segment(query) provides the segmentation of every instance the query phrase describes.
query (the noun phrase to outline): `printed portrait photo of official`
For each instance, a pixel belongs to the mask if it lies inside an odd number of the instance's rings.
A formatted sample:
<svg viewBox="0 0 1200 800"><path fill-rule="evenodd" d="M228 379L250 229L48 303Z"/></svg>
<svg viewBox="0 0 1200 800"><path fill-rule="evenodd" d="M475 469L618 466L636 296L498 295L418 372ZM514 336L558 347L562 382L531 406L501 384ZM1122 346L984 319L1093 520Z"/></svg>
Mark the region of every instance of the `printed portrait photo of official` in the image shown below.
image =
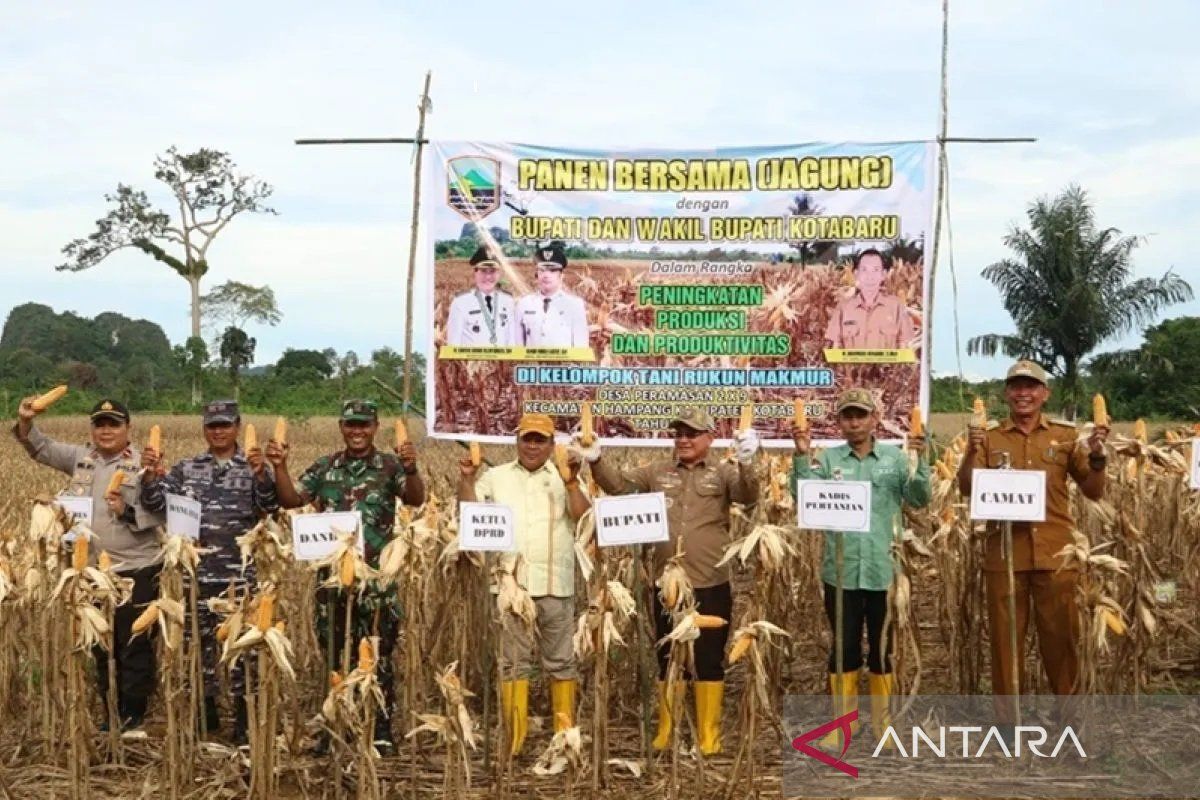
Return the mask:
<svg viewBox="0 0 1200 800"><path fill-rule="evenodd" d="M589 348L589 335L586 308L583 299L564 288L564 273L568 265L564 243L556 240L534 250L535 290L517 302L518 344L533 348Z"/></svg>
<svg viewBox="0 0 1200 800"><path fill-rule="evenodd" d="M873 248L867 248L856 254L853 261L853 272L855 287L853 294L831 309L825 333L826 346L835 349L899 349L909 347L916 332L904 302L897 296L886 291L884 285L892 264L884 254Z"/></svg>
<svg viewBox="0 0 1200 800"><path fill-rule="evenodd" d="M517 344L516 304L512 295L498 288L502 254L484 244L470 258L474 285L472 289L455 296L451 302L446 327L446 343L453 346L490 347L509 347Z"/></svg>

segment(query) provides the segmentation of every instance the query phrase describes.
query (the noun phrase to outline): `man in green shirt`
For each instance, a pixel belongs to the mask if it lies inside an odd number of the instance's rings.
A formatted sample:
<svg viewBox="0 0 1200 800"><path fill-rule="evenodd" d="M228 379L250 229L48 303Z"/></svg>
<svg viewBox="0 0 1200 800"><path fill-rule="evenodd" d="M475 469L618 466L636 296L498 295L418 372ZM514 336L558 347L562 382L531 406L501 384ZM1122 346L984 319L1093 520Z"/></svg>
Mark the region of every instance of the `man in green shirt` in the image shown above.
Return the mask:
<svg viewBox="0 0 1200 800"><path fill-rule="evenodd" d="M873 731L879 739L889 723L888 706L892 685L890 657L891 641L883 642L883 630L894 573L891 550L898 528L902 526L901 503L917 508L927 505L931 497L929 467L924 457L924 440L909 440L908 447L917 453L916 468L910 473L909 459L901 449L877 442L874 435L880 416L870 391L850 388L837 398L837 420L846 443L819 453L815 460L811 457L809 432L793 429L795 448L791 489L795 494L797 479L868 481L872 484L870 530L865 533L826 532L821 574L825 592L825 606L832 631L835 627L838 586L842 591L842 649L839 669L836 646L829 659L830 684L836 717L857 708L858 680L863 661L862 640L864 625L868 634L868 662ZM837 553L839 537L842 545L840 580ZM825 744L841 745L838 738Z"/></svg>

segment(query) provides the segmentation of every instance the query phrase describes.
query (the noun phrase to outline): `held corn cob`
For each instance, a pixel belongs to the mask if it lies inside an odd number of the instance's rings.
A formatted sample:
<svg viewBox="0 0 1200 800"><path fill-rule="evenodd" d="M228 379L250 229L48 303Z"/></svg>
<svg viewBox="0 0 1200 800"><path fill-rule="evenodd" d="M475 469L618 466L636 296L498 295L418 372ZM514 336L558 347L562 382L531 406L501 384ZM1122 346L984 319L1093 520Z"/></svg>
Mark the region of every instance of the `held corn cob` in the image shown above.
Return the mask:
<svg viewBox="0 0 1200 800"><path fill-rule="evenodd" d="M258 440L256 430L254 424L247 424L245 427L245 440L244 445L246 452L258 448Z"/></svg>
<svg viewBox="0 0 1200 800"><path fill-rule="evenodd" d="M471 441L469 444L469 456L472 466L479 467L482 462L482 454L480 444L476 441Z"/></svg>
<svg viewBox="0 0 1200 800"><path fill-rule="evenodd" d="M802 398L798 398L793 401L794 413L793 421L796 428L801 431L807 431L809 426L805 402Z"/></svg>
<svg viewBox="0 0 1200 800"><path fill-rule="evenodd" d="M409 441L409 439L404 421L398 418L395 422L395 441L397 448L398 448Z"/></svg>
<svg viewBox="0 0 1200 800"><path fill-rule="evenodd" d="M911 409L910 418L910 436L917 439L924 437L924 427L920 409L917 405Z"/></svg>
<svg viewBox="0 0 1200 800"><path fill-rule="evenodd" d="M583 447L590 447L595 441L593 413L591 401L585 401L581 403L580 430L580 442Z"/></svg>
<svg viewBox="0 0 1200 800"><path fill-rule="evenodd" d="M59 385L34 399L31 404L34 411L44 411L64 396L68 391L68 385Z"/></svg>
<svg viewBox="0 0 1200 800"><path fill-rule="evenodd" d="M1095 394L1093 400L1093 421L1096 426L1101 427L1107 427L1109 424L1109 419L1107 411L1105 399L1101 394Z"/></svg>
<svg viewBox="0 0 1200 800"><path fill-rule="evenodd" d="M110 479L106 489L106 495L120 492L123 485L124 485L125 475L121 470L117 470Z"/></svg>
<svg viewBox="0 0 1200 800"><path fill-rule="evenodd" d="M985 427L987 423L987 411L986 406L982 398L976 396L973 406L973 412L972 425L976 427Z"/></svg>
<svg viewBox="0 0 1200 800"><path fill-rule="evenodd" d="M556 444L554 450L554 459L560 475L564 482L569 480L571 476L571 470L566 446L562 444Z"/></svg>
<svg viewBox="0 0 1200 800"><path fill-rule="evenodd" d="M147 448L152 449L157 453L161 453L161 446L162 442L161 427L156 424L150 427L147 442Z"/></svg>
<svg viewBox="0 0 1200 800"><path fill-rule="evenodd" d="M752 429L754 418L754 407L753 403L745 403L742 407L738 430L739 433L744 433Z"/></svg>
<svg viewBox="0 0 1200 800"><path fill-rule="evenodd" d="M277 418L274 429L273 440L282 445L287 444L287 421L283 416Z"/></svg>

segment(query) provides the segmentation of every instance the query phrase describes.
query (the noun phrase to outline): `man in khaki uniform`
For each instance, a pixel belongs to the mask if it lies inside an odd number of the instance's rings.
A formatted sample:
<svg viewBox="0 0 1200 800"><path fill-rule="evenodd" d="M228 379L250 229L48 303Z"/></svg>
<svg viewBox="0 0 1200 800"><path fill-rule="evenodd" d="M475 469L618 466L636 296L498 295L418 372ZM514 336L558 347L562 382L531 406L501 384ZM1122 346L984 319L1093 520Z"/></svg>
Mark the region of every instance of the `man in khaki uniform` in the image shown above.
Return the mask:
<svg viewBox="0 0 1200 800"><path fill-rule="evenodd" d="M963 495L970 495L973 471L978 468L999 468L1008 464L1011 468L1046 472L1046 511L1044 523L1012 523L1018 665L1024 666L1023 654L1031 602L1042 659L1054 695L1072 695L1077 691L1078 663L1075 646L1079 635L1076 603L1077 569L1066 567L1058 552L1073 542L1067 478L1074 479L1085 497L1098 501L1104 494L1106 457L1104 447L1109 428L1098 425L1085 442L1079 442L1074 423L1048 419L1041 411L1050 394L1046 371L1034 362L1021 360L1007 371L1004 396L1011 413L1003 422L990 422L986 429L971 426L967 453L957 475ZM999 523L991 523L986 544L984 566L989 619L993 695L1019 695L1023 676L1013 676L1013 655L1010 644L1009 591ZM1001 722L1012 724L1013 704L997 702L996 710Z"/></svg>
<svg viewBox="0 0 1200 800"><path fill-rule="evenodd" d="M891 265L880 252L874 249L867 249L855 256L853 267L856 285L855 293L837 305L832 311L825 335L827 346L836 349L896 349L908 347L915 334L914 327L905 306L898 297L884 292L882 287Z"/></svg>
<svg viewBox="0 0 1200 800"><path fill-rule="evenodd" d="M572 457L570 478L564 481L551 457L554 447L554 421L546 414L524 414L519 422L517 433L517 459L487 470L481 477L468 456L460 462L460 479L457 492L459 501L497 503L512 508L515 519L515 542L522 564L515 578L532 596L537 610L537 628L543 667L550 678L551 703L555 732L573 726L577 677L574 660L574 525L591 504L578 479L579 457ZM501 633L502 702L506 723L510 729L512 755L520 751L527 731L528 687L532 665L533 635L511 614L505 616Z"/></svg>
<svg viewBox="0 0 1200 800"><path fill-rule="evenodd" d="M669 541L655 545L656 570L660 573L668 560L676 554L677 544L682 538L683 568L695 591L699 613L731 620L733 603L729 566L717 566L730 542L730 506L735 503L751 506L758 500L759 488L752 462L761 442L753 429L739 434L735 442L736 463L725 462L709 451L714 439L714 421L707 411L697 406L682 410L670 423L676 442L673 457L619 472L607 461L601 460L598 445L586 453L596 482L609 494L663 492L666 498ZM712 755L721 751L720 724L724 683L724 652L730 630L729 626L702 630L694 648L695 672L693 682L697 729L697 747L703 755ZM680 697L666 697L665 681L669 652L665 646L658 650L659 676L659 724L653 747L660 750L669 746L672 714L676 715ZM653 594L656 634L660 640L671 631L672 622L657 593Z"/></svg>

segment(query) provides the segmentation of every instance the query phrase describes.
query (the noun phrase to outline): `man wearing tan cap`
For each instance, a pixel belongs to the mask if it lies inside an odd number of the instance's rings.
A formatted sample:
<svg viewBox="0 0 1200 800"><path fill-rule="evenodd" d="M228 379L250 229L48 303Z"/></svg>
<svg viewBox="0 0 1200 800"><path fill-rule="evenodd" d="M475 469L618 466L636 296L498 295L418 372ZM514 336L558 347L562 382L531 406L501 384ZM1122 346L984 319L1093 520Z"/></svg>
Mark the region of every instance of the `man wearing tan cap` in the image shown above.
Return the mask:
<svg viewBox="0 0 1200 800"><path fill-rule="evenodd" d="M688 407L669 423L676 443L673 457L619 472L600 457L598 446L586 451L595 481L609 494L663 492L667 499L668 541L655 545L656 570L660 573L682 538L683 567L694 589L699 613L731 620L733 600L728 566L718 566L730 541L730 507L733 502L751 506L758 500L759 486L751 464L761 442L753 429L739 434L735 443L736 463L723 462L710 452L716 426L710 414L701 407ZM729 628L703 629L694 646L694 686L698 749L705 756L721 752L720 725L724 683L724 654ZM659 724L653 747L665 749L671 741L671 718L681 701L682 687L669 699L664 687L669 651L666 646L659 648ZM653 601L657 637L661 640L671 631L672 620L656 592Z"/></svg>
<svg viewBox="0 0 1200 800"><path fill-rule="evenodd" d="M478 469L468 457L460 461L460 478L457 492L459 501L496 503L510 507L514 512L516 549L521 558L516 580L529 592L537 608L536 626L544 671L548 674L555 732L573 726L577 680L572 639L575 627L574 604L574 523L590 508L590 501L577 476L581 463L577 455L570 458L570 477L564 482L551 457L555 447L553 420L546 414L524 414L517 425L517 459L489 469L477 478ZM510 729L512 755L520 752L527 730L528 692L532 664L533 636L513 614L505 614L501 633L502 701L504 718Z"/></svg>
<svg viewBox="0 0 1200 800"><path fill-rule="evenodd" d="M986 428L970 427L967 452L958 473L959 489L969 497L974 469L1008 467L1024 470L1039 470L1046 473L1046 506L1044 522L1012 524L1018 666L1024 666L1024 649L1031 601L1041 654L1052 691L1056 696L1076 693L1079 668L1075 645L1079 635L1076 605L1077 570L1057 554L1073 541L1067 477L1074 479L1085 497L1099 501L1104 494L1106 457L1104 447L1109 428L1097 425L1085 442L1079 442L1074 423L1048 419L1042 412L1050 393L1046 371L1033 361L1021 360L1007 371L1004 394L1010 413L1003 422L990 422ZM1009 590L999 524L991 522L985 552L984 568L990 629L993 695L1018 696L1024 676L1013 676L1013 655L1010 642ZM997 702L996 711L1003 724L1014 724L1012 703Z"/></svg>
<svg viewBox="0 0 1200 800"><path fill-rule="evenodd" d="M879 422L878 407L870 391L860 388L845 390L837 399L837 423L847 443L823 451L814 462L810 452L810 432L793 427L795 451L790 489L795 493L798 479L870 481L872 485L869 532L849 533L826 531L821 576L824 586L825 608L831 630L836 630L837 591L842 590L841 657L832 649L827 663L835 718L857 708L860 672L864 662L862 640L865 629L868 643L867 663L874 737L880 741L890 722L889 702L893 685L891 661L892 635L884 636L889 593L894 577L892 550L898 526L902 526L902 506L925 507L931 498L929 463L919 456L910 475L908 456L899 448L878 442L874 434ZM821 742L823 746L841 746L840 732L836 731ZM923 456L925 443L920 439L910 439L908 447ZM840 577L836 554L840 536L842 551Z"/></svg>

